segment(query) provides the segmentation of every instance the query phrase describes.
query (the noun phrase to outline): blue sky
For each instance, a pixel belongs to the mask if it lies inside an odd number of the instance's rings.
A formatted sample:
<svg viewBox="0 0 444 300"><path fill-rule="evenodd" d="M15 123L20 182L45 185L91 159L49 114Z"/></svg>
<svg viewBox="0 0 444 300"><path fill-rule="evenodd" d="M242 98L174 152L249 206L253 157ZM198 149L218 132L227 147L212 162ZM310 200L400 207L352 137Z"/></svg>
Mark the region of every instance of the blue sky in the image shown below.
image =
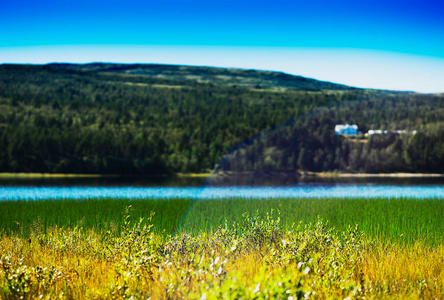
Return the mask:
<svg viewBox="0 0 444 300"><path fill-rule="evenodd" d="M0 63L43 63L59 61L72 62L88 62L95 61L165 63L236 67L275 70L330 81L365 87L410 90L425 92L444 92L444 2L440 1L345 0L335 1L310 0L238 1L165 0L159 1L128 0L124 1L46 0L37 1L21 0L0 0Z"/></svg>

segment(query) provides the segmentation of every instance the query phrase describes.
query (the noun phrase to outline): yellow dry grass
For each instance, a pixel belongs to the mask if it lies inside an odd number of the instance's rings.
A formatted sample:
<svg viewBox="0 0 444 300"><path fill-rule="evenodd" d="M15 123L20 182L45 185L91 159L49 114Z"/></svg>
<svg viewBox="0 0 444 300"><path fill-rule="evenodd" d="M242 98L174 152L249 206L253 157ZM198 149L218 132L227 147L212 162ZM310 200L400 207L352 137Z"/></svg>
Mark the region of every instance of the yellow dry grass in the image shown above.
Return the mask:
<svg viewBox="0 0 444 300"><path fill-rule="evenodd" d="M390 296L395 296L400 299L439 299L443 297L444 277L444 247L441 245L431 248L419 242L406 246L394 245L388 246L380 245L374 250L366 254L362 269L369 287L369 293L377 292L383 295L389 293Z"/></svg>
<svg viewBox="0 0 444 300"><path fill-rule="evenodd" d="M302 228L284 233L279 229L278 222L253 219L252 223L243 228L222 228L196 236L186 235L164 238L151 234L151 227L141 227L142 222L132 225L127 222L120 233L100 233L80 228L49 228L45 234L36 227L30 238L4 234L0 241L0 299L60 298L65 299L178 299L294 299L299 298L322 299L442 299L444 295L444 249L442 245L431 247L420 242L403 245L366 241L357 229L349 231L341 238L320 225Z"/></svg>

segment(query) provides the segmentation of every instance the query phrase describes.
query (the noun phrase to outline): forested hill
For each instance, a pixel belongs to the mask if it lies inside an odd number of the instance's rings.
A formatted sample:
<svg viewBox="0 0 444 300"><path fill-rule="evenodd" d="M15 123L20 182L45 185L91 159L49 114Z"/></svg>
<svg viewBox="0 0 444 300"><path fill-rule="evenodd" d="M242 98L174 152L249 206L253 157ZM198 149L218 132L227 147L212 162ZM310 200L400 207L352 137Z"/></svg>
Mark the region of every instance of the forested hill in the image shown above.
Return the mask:
<svg viewBox="0 0 444 300"><path fill-rule="evenodd" d="M84 65L64 64L46 65L0 65L0 172L39 172L161 175L179 172L208 172L231 150L244 143L225 167L229 170L268 172L293 172L298 170L363 172L372 171L444 172L444 110L444 96L357 89L274 72L211 68L151 65L91 64ZM334 135L334 125L339 123L357 123L362 130L375 129L396 129L417 130L418 134L413 135L372 137L357 141ZM277 128L251 144L250 138L270 129ZM331 107L327 112L311 113L322 107Z"/></svg>
<svg viewBox="0 0 444 300"><path fill-rule="evenodd" d="M263 71L229 68L200 67L177 65L141 64L118 64L92 63L90 64L52 64L52 65L71 69L107 73L117 73L131 75L138 75L147 76L160 79L170 79L189 82L206 83L221 85L238 86L257 89L288 90L312 90L316 91L323 90L354 90L355 88L343 85L288 74L280 72Z"/></svg>

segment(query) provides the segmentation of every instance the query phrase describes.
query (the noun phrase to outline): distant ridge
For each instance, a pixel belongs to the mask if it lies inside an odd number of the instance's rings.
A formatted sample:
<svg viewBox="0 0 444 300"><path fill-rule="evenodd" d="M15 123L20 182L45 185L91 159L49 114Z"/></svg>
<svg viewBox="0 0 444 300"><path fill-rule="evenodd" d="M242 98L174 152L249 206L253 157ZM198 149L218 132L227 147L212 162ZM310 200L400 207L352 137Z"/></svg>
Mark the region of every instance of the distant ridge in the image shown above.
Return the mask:
<svg viewBox="0 0 444 300"><path fill-rule="evenodd" d="M240 86L255 89L288 90L308 90L312 91L329 90L358 90L359 88L303 77L280 72L231 68L207 67L177 65L155 64L129 64L107 63L71 64L64 64L57 63L48 65L67 67L79 70L112 73L120 73L130 75L137 75L168 79L192 81L200 83L210 83L218 85Z"/></svg>

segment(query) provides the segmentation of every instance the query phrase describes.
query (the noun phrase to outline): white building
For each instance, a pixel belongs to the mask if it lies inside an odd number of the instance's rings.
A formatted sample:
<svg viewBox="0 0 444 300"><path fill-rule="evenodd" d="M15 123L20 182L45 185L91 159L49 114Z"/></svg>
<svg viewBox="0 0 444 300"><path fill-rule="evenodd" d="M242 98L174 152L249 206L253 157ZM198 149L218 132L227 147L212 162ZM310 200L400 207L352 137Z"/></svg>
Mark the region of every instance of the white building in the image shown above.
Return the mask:
<svg viewBox="0 0 444 300"><path fill-rule="evenodd" d="M335 126L335 134L338 135L357 135L358 126L354 124L353 125L345 124L340 124Z"/></svg>
<svg viewBox="0 0 444 300"><path fill-rule="evenodd" d="M394 130L390 131L386 130L368 130L368 133L366 133L366 136L371 135L382 135L393 134L397 134L401 135L402 134L409 134L414 135L418 132L415 130L411 131L403 130Z"/></svg>

